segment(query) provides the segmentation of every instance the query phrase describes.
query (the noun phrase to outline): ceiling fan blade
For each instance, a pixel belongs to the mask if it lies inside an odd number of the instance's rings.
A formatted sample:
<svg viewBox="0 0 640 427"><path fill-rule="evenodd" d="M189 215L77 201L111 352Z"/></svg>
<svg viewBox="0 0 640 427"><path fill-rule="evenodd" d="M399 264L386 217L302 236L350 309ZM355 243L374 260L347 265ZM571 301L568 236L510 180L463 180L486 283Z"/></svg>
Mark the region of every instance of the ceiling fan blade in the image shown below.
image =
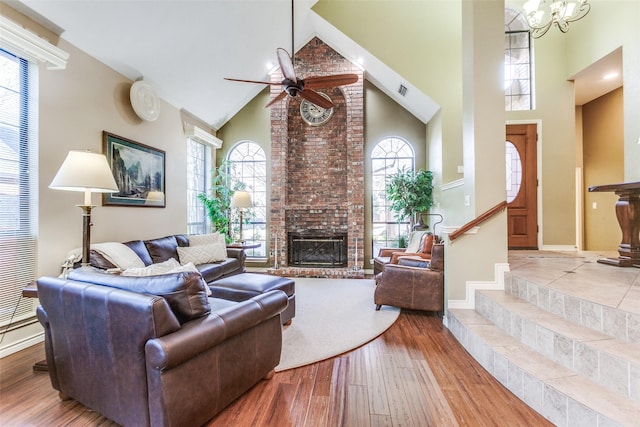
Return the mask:
<svg viewBox="0 0 640 427"><path fill-rule="evenodd" d="M304 79L304 84L305 88L314 89L327 88L351 84L358 81L358 75L354 74L337 74L339 75L319 76L309 77Z"/></svg>
<svg viewBox="0 0 640 427"><path fill-rule="evenodd" d="M305 88L298 93L303 98L322 108L327 109L331 108L334 106L332 102L311 89Z"/></svg>
<svg viewBox="0 0 640 427"><path fill-rule="evenodd" d="M270 101L265 107L266 108L270 107L270 106L286 97L287 95L288 94L284 91L282 91L282 92Z"/></svg>
<svg viewBox="0 0 640 427"><path fill-rule="evenodd" d="M258 81L241 79L227 78L223 78L226 80L230 81L243 82L260 84L273 85L281 85L281 83L270 82L262 81Z"/></svg>
<svg viewBox="0 0 640 427"><path fill-rule="evenodd" d="M292 60L287 51L281 48L277 48L277 54L278 60L283 74L285 78L291 80L294 84L298 82L296 77Z"/></svg>

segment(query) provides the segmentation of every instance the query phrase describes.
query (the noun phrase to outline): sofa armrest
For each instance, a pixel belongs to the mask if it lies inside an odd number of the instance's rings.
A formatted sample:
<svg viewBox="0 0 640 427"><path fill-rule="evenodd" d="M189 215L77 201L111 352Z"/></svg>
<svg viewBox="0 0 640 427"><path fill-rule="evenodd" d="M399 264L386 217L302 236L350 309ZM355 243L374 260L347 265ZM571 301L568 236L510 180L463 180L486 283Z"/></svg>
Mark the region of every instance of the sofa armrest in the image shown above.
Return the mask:
<svg viewBox="0 0 640 427"><path fill-rule="evenodd" d="M238 248L227 248L227 257L230 258L235 258L239 259L242 263L244 265L246 258L246 253L244 249Z"/></svg>
<svg viewBox="0 0 640 427"><path fill-rule="evenodd" d="M390 260L390 264L398 264L398 261L400 257L405 257L409 256L414 257L419 257L426 260L430 260L431 258L431 254L423 253L417 253L397 252L393 252Z"/></svg>
<svg viewBox="0 0 640 427"><path fill-rule="evenodd" d="M390 258L394 252L402 252L406 250L403 248L380 248L377 256L380 257L388 257Z"/></svg>
<svg viewBox="0 0 640 427"><path fill-rule="evenodd" d="M155 369L162 371L168 370L189 360L224 341L277 315L287 308L288 302L287 294L278 290L265 293L244 301L200 319L196 319L184 324L180 330L162 337L151 339L146 343L145 348L147 364Z"/></svg>

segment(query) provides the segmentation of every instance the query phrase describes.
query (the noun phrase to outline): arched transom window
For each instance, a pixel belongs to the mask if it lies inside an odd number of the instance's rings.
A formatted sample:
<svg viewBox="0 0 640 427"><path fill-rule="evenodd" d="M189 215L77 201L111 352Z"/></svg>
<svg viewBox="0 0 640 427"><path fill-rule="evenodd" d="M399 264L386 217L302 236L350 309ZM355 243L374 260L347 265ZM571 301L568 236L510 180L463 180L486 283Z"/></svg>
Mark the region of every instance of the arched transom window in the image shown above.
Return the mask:
<svg viewBox="0 0 640 427"><path fill-rule="evenodd" d="M249 243L259 243L260 247L246 250L247 257L266 258L266 158L264 150L256 143L251 141L242 141L234 146L228 153L227 158L231 188L238 188L238 184L249 193L254 207L246 210L244 214L243 234L242 239ZM230 228L233 233L239 233L239 216L232 212Z"/></svg>

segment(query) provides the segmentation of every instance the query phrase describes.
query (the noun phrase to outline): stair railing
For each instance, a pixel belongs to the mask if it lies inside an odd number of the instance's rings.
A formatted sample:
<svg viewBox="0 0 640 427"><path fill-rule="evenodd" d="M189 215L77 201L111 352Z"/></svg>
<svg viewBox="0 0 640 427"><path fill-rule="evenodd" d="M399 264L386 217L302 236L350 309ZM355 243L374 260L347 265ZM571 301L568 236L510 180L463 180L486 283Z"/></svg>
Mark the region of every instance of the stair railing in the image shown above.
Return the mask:
<svg viewBox="0 0 640 427"><path fill-rule="evenodd" d="M465 233L472 228L477 226L495 215L503 210L507 207L507 201L502 201L493 207L467 223L460 227L456 230L449 234L449 238L451 242Z"/></svg>

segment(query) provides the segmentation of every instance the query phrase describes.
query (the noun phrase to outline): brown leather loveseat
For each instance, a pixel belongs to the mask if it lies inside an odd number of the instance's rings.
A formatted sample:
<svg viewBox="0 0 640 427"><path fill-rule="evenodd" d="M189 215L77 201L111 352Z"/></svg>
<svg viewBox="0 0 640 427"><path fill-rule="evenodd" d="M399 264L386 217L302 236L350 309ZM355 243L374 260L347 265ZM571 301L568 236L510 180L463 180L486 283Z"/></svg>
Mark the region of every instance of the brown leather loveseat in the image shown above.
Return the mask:
<svg viewBox="0 0 640 427"><path fill-rule="evenodd" d="M240 303L207 297L203 278L197 272L183 272L151 277L127 277L95 272L82 268L71 272L67 279L44 277L37 280L39 301L38 318L45 330L45 348L51 382L62 398L72 398L123 426L198 426L205 423L231 402L263 378L269 378L280 360L282 337L280 314L287 306L287 295L279 290L263 293Z"/></svg>

